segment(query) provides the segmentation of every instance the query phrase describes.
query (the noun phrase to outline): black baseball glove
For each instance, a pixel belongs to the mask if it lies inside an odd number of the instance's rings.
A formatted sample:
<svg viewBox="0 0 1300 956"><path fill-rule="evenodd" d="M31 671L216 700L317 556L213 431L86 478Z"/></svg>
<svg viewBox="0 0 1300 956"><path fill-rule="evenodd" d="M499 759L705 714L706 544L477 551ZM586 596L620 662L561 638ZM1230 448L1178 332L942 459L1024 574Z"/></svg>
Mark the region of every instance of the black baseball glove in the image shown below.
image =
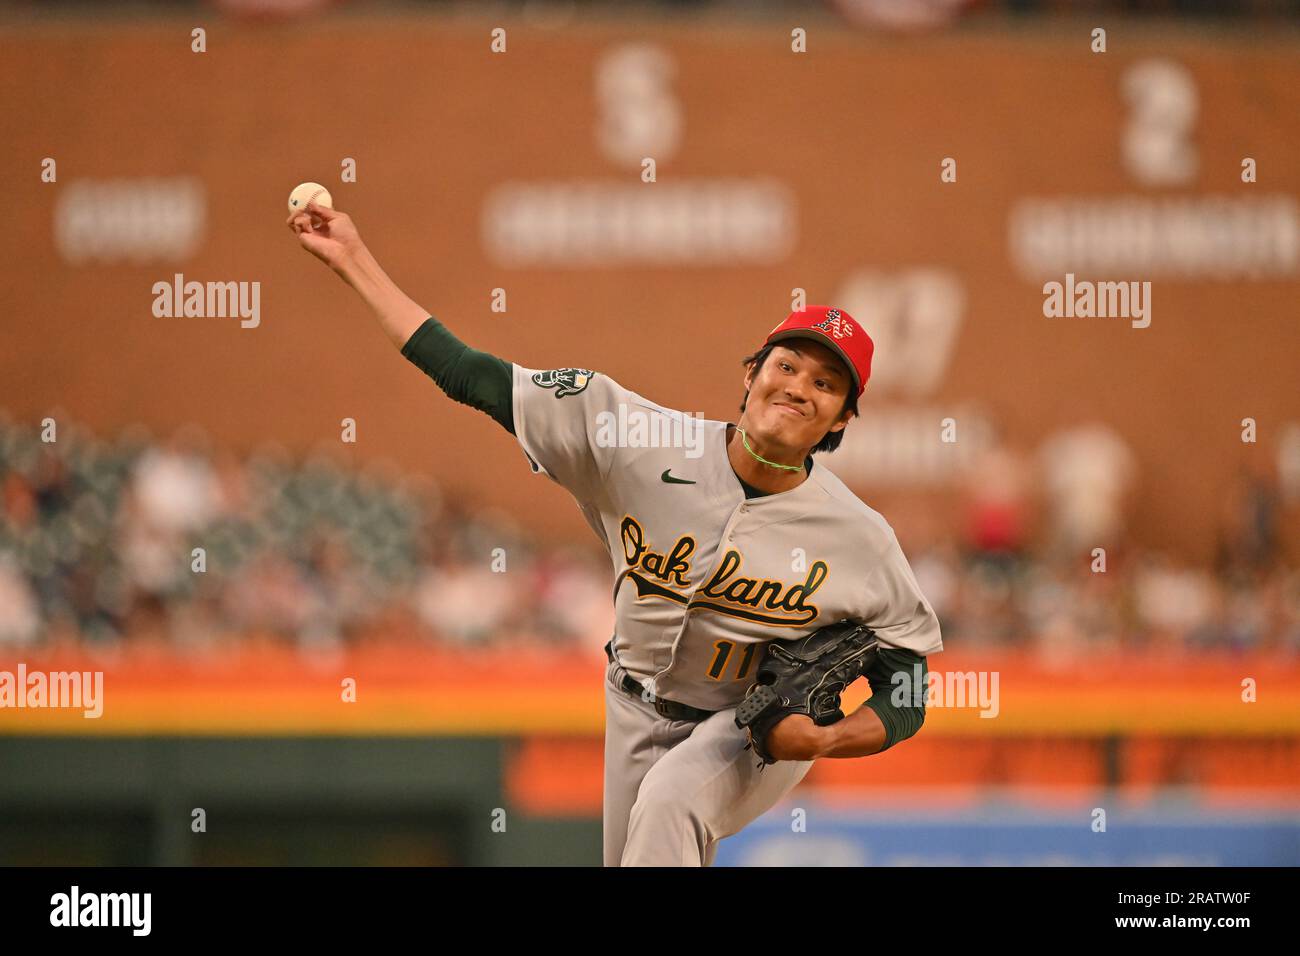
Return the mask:
<svg viewBox="0 0 1300 956"><path fill-rule="evenodd" d="M775 762L765 744L766 736L778 722L793 714L810 716L818 726L825 726L843 719L840 695L845 688L864 673L878 652L878 641L872 629L852 621L844 620L799 639L790 641L777 640L768 644L753 685L736 709L735 723L740 729L748 728L755 753L762 758L764 766Z"/></svg>

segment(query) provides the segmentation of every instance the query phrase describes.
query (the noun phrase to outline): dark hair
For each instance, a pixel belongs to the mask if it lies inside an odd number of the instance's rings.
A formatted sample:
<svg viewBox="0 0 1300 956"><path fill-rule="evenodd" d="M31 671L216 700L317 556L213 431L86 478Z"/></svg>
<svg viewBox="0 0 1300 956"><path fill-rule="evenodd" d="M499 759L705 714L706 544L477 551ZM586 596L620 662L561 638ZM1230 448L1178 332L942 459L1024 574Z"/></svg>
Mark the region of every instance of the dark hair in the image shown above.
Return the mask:
<svg viewBox="0 0 1300 956"><path fill-rule="evenodd" d="M843 438L844 428L837 431L830 431L810 450L814 454L821 452L833 453L839 446ZM764 346L757 352L742 360L742 364L747 367L752 365L754 374L758 374L767 358L778 343L773 343ZM855 417L858 413L857 398L850 378L850 389L840 413L841 417L846 409L851 411ZM748 389L740 406L741 413L745 410L749 393Z"/></svg>

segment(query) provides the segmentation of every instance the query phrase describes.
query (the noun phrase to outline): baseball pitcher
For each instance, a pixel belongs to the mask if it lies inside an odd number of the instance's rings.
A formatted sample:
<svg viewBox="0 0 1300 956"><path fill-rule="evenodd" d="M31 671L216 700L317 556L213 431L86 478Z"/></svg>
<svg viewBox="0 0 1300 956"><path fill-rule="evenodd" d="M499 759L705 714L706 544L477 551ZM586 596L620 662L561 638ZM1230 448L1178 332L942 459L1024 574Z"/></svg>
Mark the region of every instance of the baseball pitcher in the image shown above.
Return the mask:
<svg viewBox="0 0 1300 956"><path fill-rule="evenodd" d="M720 842L774 806L803 778L817 758L854 758L878 753L915 734L923 722L926 655L942 650L938 620L921 591L890 526L812 456L836 450L870 376L873 346L865 330L843 310L814 305L788 316L744 362L743 398L737 423L703 420L654 403L592 369L529 369L468 347L395 285L363 244L349 215L313 205L286 221L302 246L330 266L370 306L393 344L455 400L487 413L517 439L532 469L567 488L612 558L616 626L607 653L603 841L605 865L710 865ZM839 708L841 690L862 675L874 691L865 705L847 717ZM629 440L637 435L676 436L676 441Z"/></svg>

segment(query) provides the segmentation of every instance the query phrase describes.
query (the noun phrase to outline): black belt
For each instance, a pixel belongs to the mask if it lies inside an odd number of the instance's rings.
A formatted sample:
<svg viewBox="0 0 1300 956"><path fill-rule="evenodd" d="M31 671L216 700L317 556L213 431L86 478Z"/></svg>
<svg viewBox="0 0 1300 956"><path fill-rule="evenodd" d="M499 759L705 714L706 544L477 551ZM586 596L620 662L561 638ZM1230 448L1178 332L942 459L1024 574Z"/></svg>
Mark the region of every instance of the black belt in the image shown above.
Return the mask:
<svg viewBox="0 0 1300 956"><path fill-rule="evenodd" d="M693 707L685 704L667 700L648 693L643 685L624 671L620 687L628 694L637 696L651 704L659 715L667 719L682 721L701 721L717 712ZM605 651L610 662L614 661L612 640L605 645Z"/></svg>

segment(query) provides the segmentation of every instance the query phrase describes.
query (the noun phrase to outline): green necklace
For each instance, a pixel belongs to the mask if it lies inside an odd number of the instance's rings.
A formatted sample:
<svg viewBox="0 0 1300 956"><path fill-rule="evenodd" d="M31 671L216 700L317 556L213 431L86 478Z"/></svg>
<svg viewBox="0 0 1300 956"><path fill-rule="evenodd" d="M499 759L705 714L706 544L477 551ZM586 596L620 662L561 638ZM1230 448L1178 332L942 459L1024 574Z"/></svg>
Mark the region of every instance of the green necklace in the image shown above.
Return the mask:
<svg viewBox="0 0 1300 956"><path fill-rule="evenodd" d="M761 463L770 467L795 472L800 472L804 470L804 465L794 466L773 462L766 459L757 454L749 445L745 431L737 425L736 430L741 434L743 446L748 453L756 460Z"/></svg>

